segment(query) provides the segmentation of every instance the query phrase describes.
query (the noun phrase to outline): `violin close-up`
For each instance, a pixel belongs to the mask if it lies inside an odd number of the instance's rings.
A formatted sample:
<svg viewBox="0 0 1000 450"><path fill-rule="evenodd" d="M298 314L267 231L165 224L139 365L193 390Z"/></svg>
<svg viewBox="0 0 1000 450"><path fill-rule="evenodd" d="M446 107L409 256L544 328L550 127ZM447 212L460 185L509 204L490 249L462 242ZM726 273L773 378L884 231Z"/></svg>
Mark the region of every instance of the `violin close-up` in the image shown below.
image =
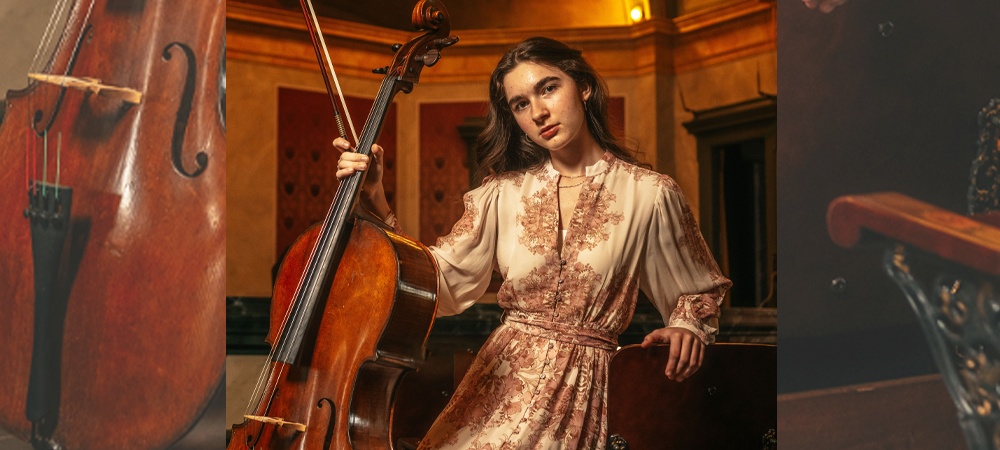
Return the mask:
<svg viewBox="0 0 1000 450"><path fill-rule="evenodd" d="M0 186L0 388L0 427L37 449L110 450L164 449L185 435L202 416L224 379L225 189L225 4L221 1L118 0L58 0L45 36L55 44L51 55L41 54L26 77L27 88L7 92L0 115L0 155L4 162Z"/></svg>

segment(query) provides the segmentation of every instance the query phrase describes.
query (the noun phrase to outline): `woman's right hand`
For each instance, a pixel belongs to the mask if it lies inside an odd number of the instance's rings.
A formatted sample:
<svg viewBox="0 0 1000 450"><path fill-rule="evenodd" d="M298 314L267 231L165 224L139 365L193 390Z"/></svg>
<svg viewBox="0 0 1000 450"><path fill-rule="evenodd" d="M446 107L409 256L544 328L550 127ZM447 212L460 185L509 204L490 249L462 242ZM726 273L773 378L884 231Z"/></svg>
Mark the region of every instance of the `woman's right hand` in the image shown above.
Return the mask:
<svg viewBox="0 0 1000 450"><path fill-rule="evenodd" d="M371 168L367 173L365 181L363 185L362 192L370 199L382 191L381 181L383 172L382 161L384 153L383 149L379 145L372 144L372 158L350 151L350 144L345 138L338 138L333 141L333 146L341 153L337 168L336 176L338 180L342 180L358 171L364 171L371 164ZM369 160L374 159L374 164Z"/></svg>

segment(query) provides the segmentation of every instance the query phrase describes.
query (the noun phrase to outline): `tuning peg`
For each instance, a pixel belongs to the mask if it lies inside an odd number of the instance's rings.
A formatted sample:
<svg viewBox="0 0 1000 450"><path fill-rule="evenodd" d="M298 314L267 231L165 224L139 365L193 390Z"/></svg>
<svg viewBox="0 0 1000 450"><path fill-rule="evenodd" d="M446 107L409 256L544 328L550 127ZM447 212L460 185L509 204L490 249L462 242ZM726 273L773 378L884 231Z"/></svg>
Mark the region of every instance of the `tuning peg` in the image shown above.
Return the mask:
<svg viewBox="0 0 1000 450"><path fill-rule="evenodd" d="M398 43L396 43L391 46L391 51L392 49L393 53L398 52L398 51L402 46L402 44Z"/></svg>
<svg viewBox="0 0 1000 450"><path fill-rule="evenodd" d="M416 57L425 65L429 67L435 65L438 61L440 57L440 52L436 49L431 49L426 54Z"/></svg>
<svg viewBox="0 0 1000 450"><path fill-rule="evenodd" d="M388 69L388 67L384 67L380 68L377 68L372 70L372 73L379 74L386 74Z"/></svg>
<svg viewBox="0 0 1000 450"><path fill-rule="evenodd" d="M459 37L457 36L453 35L446 38L442 38L434 40L434 44L437 48L441 49L452 45L459 41Z"/></svg>

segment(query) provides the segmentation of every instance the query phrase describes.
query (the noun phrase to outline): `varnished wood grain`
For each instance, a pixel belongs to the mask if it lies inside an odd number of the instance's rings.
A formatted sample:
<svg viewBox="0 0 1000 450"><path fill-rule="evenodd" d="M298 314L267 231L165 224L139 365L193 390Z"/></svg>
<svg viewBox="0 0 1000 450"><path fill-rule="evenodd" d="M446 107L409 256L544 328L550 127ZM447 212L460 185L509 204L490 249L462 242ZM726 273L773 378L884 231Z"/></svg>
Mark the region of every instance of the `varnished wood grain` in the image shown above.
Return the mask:
<svg viewBox="0 0 1000 450"><path fill-rule="evenodd" d="M967 216L960 215L895 192L884 192L870 194L840 197L831 202L827 215L828 230L832 239L841 246L852 247L858 243L864 230L873 231L898 242L909 244L947 259L995 275L1000 275L1000 228Z"/></svg>

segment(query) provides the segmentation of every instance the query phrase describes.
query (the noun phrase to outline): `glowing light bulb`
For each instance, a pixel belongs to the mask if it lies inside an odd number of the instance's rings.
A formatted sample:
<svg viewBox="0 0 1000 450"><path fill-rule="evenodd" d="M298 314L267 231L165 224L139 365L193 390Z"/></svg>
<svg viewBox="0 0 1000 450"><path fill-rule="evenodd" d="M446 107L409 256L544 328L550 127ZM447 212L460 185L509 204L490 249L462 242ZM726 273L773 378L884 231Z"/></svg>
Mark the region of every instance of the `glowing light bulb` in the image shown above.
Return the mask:
<svg viewBox="0 0 1000 450"><path fill-rule="evenodd" d="M640 6L636 6L631 10L630 15L633 21L639 21L643 16L643 12L641 7Z"/></svg>

